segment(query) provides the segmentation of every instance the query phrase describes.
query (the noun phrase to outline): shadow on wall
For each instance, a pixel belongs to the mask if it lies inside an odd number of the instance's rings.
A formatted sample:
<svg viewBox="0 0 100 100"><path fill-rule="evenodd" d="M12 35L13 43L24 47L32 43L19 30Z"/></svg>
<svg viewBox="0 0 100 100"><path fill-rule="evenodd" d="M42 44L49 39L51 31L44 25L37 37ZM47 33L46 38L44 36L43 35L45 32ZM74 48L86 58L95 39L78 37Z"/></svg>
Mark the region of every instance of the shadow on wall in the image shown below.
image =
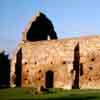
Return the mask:
<svg viewBox="0 0 100 100"><path fill-rule="evenodd" d="M80 58L79 47L79 43L75 46L74 53L74 60L73 64L75 72L75 78L73 86L73 88L79 88L79 70Z"/></svg>
<svg viewBox="0 0 100 100"><path fill-rule="evenodd" d="M16 76L15 83L17 87L20 87L21 85L21 78L22 66L21 67L22 63L22 49L20 49L17 54L16 57L16 64L15 69L16 71L15 72Z"/></svg>
<svg viewBox="0 0 100 100"><path fill-rule="evenodd" d="M8 55L5 54L5 52L1 52L0 55L0 88L4 88L9 87L9 83L10 84L9 82L10 80L10 60L8 59Z"/></svg>
<svg viewBox="0 0 100 100"><path fill-rule="evenodd" d="M40 13L39 16L38 15L35 21L34 20L28 32L27 33L27 37L26 35L27 39L27 40L32 41L47 40L48 40L48 35L50 38L51 39L57 39L57 36L52 23L51 22L43 13Z"/></svg>

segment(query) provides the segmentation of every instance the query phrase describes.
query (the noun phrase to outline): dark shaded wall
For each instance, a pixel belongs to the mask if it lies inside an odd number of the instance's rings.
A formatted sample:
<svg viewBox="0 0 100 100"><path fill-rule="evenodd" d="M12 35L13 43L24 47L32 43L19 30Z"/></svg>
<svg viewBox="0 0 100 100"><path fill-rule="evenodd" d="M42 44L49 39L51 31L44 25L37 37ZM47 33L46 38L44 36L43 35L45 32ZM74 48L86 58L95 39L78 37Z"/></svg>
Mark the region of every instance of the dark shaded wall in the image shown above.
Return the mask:
<svg viewBox="0 0 100 100"><path fill-rule="evenodd" d="M80 59L80 54L79 50L80 52L79 47L79 43L78 43L75 48L74 51L74 60L73 65L75 72L75 77L74 81L73 88L77 88L75 89L79 88L79 76L80 70L79 72Z"/></svg>
<svg viewBox="0 0 100 100"><path fill-rule="evenodd" d="M15 68L16 66L15 70L16 76L16 81L15 82L17 87L20 87L21 85L21 79L22 75L21 77L22 67L21 69L22 65L22 49L20 49L17 54L16 57L16 64Z"/></svg>
<svg viewBox="0 0 100 100"><path fill-rule="evenodd" d="M2 88L9 87L10 75L10 60L8 59L8 55L5 55L5 52L1 52L3 53L0 53L0 88Z"/></svg>
<svg viewBox="0 0 100 100"><path fill-rule="evenodd" d="M50 39L57 39L57 35L54 29L52 22L42 13L40 13L40 14L32 24L28 32L27 33L27 37L26 35L27 39L27 40L32 41L34 41L47 40L49 35Z"/></svg>

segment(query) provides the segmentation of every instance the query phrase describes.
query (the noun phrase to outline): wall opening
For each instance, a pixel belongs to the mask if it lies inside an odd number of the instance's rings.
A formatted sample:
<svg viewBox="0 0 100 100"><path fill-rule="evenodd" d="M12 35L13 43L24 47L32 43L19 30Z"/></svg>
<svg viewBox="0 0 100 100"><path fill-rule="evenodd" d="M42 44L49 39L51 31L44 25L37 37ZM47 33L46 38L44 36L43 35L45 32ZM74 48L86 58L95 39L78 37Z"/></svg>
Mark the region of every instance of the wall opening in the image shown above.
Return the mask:
<svg viewBox="0 0 100 100"><path fill-rule="evenodd" d="M27 40L32 41L49 40L48 39L48 35L50 38L51 39L57 39L57 36L52 23L51 22L43 13L40 13L39 16L36 16L36 20L32 22L31 26L26 35L28 36L26 36Z"/></svg>
<svg viewBox="0 0 100 100"><path fill-rule="evenodd" d="M25 71L28 72L29 72L29 70Z"/></svg>
<svg viewBox="0 0 100 100"><path fill-rule="evenodd" d="M53 64L53 62L50 63Z"/></svg>
<svg viewBox="0 0 100 100"><path fill-rule="evenodd" d="M81 62L80 67L80 76L84 75L83 74L83 64Z"/></svg>
<svg viewBox="0 0 100 100"><path fill-rule="evenodd" d="M95 59L93 58L91 59L92 63Z"/></svg>
<svg viewBox="0 0 100 100"><path fill-rule="evenodd" d="M92 68L94 67L89 67L90 70L94 69Z"/></svg>
<svg viewBox="0 0 100 100"><path fill-rule="evenodd" d="M66 61L63 61L62 64L66 64Z"/></svg>
<svg viewBox="0 0 100 100"><path fill-rule="evenodd" d="M78 43L75 48L74 51L74 60L73 65L75 72L75 78L73 86L73 88L79 88L79 68L80 60L79 47L79 43Z"/></svg>
<svg viewBox="0 0 100 100"><path fill-rule="evenodd" d="M54 78L54 72L50 71L47 71L46 74L45 84L46 88L53 88Z"/></svg>
<svg viewBox="0 0 100 100"><path fill-rule="evenodd" d="M37 63L35 60L34 64L36 65Z"/></svg>
<svg viewBox="0 0 100 100"><path fill-rule="evenodd" d="M16 69L15 67L16 73L15 71L16 77L16 83L15 81L16 86L19 86L17 87L21 86L21 75L22 67L21 69L22 65L22 49L20 49L17 54L16 57L16 67L15 65Z"/></svg>
<svg viewBox="0 0 100 100"><path fill-rule="evenodd" d="M38 73L41 73L43 71L39 70Z"/></svg>
<svg viewBox="0 0 100 100"><path fill-rule="evenodd" d="M89 81L91 81L91 78L89 78Z"/></svg>

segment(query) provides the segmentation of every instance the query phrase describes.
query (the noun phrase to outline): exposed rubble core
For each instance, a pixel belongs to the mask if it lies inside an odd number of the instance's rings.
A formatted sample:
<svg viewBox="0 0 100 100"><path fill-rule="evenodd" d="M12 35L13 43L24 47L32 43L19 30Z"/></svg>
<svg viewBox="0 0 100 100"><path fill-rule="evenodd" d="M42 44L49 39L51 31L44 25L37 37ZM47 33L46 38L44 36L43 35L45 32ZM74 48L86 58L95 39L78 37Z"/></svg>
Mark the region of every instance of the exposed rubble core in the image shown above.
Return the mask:
<svg viewBox="0 0 100 100"><path fill-rule="evenodd" d="M11 63L10 84L11 87L21 86L22 87L32 87L41 89L48 88L57 88L70 89L74 88L87 89L100 89L100 40L100 36L95 36L85 37L66 39L56 40L57 36L55 32L52 24L50 21L44 14L40 13L40 15L36 17L34 21L32 20L23 34L23 38L20 42L13 56ZM47 40L48 34L52 40Z"/></svg>

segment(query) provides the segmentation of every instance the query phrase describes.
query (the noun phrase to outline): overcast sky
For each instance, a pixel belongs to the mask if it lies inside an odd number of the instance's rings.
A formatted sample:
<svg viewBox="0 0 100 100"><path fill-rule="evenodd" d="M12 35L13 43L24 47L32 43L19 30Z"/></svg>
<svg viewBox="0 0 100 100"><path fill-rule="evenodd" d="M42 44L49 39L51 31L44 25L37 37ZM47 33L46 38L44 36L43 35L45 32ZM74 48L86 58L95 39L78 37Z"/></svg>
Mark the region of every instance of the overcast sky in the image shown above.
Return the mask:
<svg viewBox="0 0 100 100"><path fill-rule="evenodd" d="M45 13L51 20L53 22L54 26L59 38L74 37L79 37L79 36L100 34L100 0L0 0L0 47L1 49L5 49L11 52L15 49L18 42L21 38L21 33L24 29L25 27L32 17L33 16L34 16L36 12L41 11Z"/></svg>

